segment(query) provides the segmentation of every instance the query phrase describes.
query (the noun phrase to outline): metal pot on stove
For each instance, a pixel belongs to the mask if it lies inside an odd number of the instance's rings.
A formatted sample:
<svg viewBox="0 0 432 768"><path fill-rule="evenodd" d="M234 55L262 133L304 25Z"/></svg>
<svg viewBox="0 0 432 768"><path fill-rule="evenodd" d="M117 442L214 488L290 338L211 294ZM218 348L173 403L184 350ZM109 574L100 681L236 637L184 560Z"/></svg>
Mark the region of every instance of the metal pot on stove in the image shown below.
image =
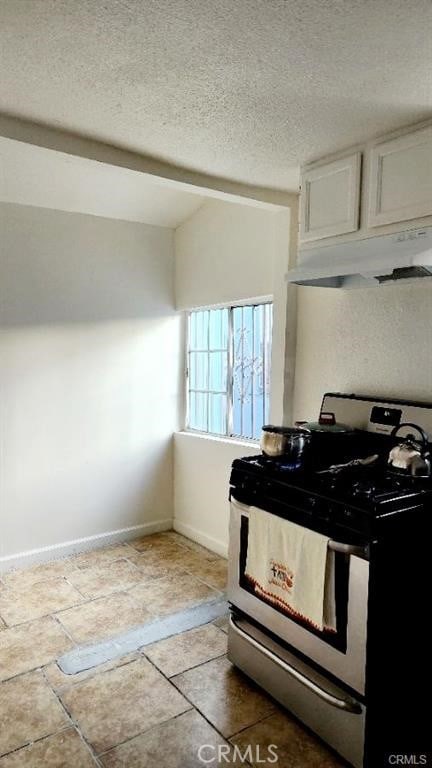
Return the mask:
<svg viewBox="0 0 432 768"><path fill-rule="evenodd" d="M392 438L397 441L396 445L390 450L388 462L393 471L403 474L409 474L416 477L430 477L431 473L431 461L429 449L429 441L428 436L420 426L409 422L399 424L391 433ZM405 435L398 437L402 429L409 430ZM412 429L416 434L413 434Z"/></svg>
<svg viewBox="0 0 432 768"><path fill-rule="evenodd" d="M299 428L308 430L311 435L311 454L313 457L313 463L317 468L328 466L329 460L333 463L345 462L355 457L358 446L360 432L347 425L336 421L335 413L329 412L321 412L318 422L309 422L297 421L295 425Z"/></svg>
<svg viewBox="0 0 432 768"><path fill-rule="evenodd" d="M349 426L336 421L335 414L330 412L321 412L318 422L309 422L297 421L296 426L300 428L306 429L314 433L325 434L351 434L355 432L352 427Z"/></svg>
<svg viewBox="0 0 432 768"><path fill-rule="evenodd" d="M304 452L311 439L311 434L307 429L265 425L262 429L260 444L261 449L264 455L271 458L275 458L284 457L285 462L290 464L295 468L300 468Z"/></svg>

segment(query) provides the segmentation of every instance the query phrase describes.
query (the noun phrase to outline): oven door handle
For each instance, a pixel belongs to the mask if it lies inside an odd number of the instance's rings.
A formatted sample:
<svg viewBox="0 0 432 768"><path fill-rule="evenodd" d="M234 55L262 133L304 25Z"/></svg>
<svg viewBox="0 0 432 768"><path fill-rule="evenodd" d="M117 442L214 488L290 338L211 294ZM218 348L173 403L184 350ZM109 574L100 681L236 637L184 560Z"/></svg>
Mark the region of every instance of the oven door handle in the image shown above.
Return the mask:
<svg viewBox="0 0 432 768"><path fill-rule="evenodd" d="M362 710L360 704L351 697L339 698L333 695L311 680L260 643L256 640L244 630L238 626L231 614L229 620L231 629L248 642L270 660L276 664L284 671L327 703L339 709L355 714L361 714Z"/></svg>
<svg viewBox="0 0 432 768"><path fill-rule="evenodd" d="M368 559L369 557L368 548L336 541L331 538L328 542L328 548L332 551L348 555L356 556ZM249 517L249 511L250 507L240 502L231 494L231 503L244 517Z"/></svg>
<svg viewBox="0 0 432 768"><path fill-rule="evenodd" d="M368 552L367 547L363 547L355 545L340 542L330 539L328 542L328 548L332 551L349 555L360 556L358 557L367 558L368 556Z"/></svg>

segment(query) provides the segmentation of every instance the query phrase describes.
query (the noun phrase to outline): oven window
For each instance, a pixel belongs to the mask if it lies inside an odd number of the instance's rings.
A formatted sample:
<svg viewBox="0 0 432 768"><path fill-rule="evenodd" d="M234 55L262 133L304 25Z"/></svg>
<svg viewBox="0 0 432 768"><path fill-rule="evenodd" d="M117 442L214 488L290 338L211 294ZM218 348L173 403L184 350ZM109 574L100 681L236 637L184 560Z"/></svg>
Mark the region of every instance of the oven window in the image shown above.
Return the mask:
<svg viewBox="0 0 432 768"><path fill-rule="evenodd" d="M241 587L253 595L257 599L271 606L273 610L277 611L289 620L298 624L317 636L322 640L346 654L347 646L347 628L349 573L349 560L343 553L335 553L335 590L336 612L336 633L322 632L312 627L300 619L287 614L277 606L268 602L261 596L256 594L253 587L245 576L248 540L249 519L243 514L241 517L240 540L239 572L240 576L239 581Z"/></svg>

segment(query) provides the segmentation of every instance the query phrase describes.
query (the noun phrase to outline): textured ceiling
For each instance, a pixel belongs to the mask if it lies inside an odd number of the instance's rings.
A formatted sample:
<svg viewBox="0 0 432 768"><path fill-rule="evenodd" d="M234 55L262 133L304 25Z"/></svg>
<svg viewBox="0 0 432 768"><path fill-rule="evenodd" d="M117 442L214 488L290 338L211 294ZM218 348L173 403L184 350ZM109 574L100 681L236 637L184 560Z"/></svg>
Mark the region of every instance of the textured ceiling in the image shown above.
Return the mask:
<svg viewBox="0 0 432 768"><path fill-rule="evenodd" d="M0 0L0 111L82 134L202 172L259 185L288 189L296 188L298 164L432 114L432 0Z"/></svg>
<svg viewBox="0 0 432 768"><path fill-rule="evenodd" d="M200 195L177 190L164 182L158 183L145 174L42 148L0 137L0 201L81 213L175 228L197 210L205 199Z"/></svg>

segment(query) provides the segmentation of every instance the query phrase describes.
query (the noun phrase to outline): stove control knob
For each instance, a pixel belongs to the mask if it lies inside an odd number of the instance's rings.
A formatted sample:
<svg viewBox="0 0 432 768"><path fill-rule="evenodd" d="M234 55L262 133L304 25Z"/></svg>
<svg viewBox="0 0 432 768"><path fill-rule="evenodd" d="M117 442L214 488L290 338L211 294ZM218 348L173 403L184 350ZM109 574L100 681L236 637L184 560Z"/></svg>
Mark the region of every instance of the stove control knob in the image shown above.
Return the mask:
<svg viewBox="0 0 432 768"><path fill-rule="evenodd" d="M328 517L328 509L325 504L323 500L318 497L314 496L312 497L308 497L307 502L307 511L311 514L326 518Z"/></svg>
<svg viewBox="0 0 432 768"><path fill-rule="evenodd" d="M363 482L357 482L353 484L352 491L353 495L360 496L368 497L373 495L375 491L374 486Z"/></svg>

